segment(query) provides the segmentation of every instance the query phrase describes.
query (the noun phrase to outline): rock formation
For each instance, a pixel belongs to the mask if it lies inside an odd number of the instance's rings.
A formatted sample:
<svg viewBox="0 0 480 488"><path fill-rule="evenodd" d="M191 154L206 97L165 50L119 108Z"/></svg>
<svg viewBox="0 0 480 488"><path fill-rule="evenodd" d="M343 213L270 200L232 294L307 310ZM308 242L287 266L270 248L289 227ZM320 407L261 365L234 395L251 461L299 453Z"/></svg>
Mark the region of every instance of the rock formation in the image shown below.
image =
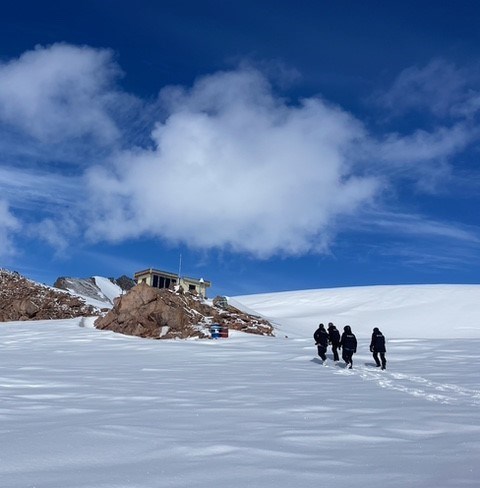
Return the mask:
<svg viewBox="0 0 480 488"><path fill-rule="evenodd" d="M128 290L135 286L135 281L127 276L123 275L117 279L110 277L111 278L94 277L86 278L64 277L58 277L54 284L54 287L65 290L74 295L84 298L92 304L96 306L104 307L109 309L113 304L112 290L110 289L107 297L101 283L110 281L119 292L115 296L120 296L123 292ZM99 285L99 279L101 280Z"/></svg>
<svg viewBox="0 0 480 488"><path fill-rule="evenodd" d="M136 285L135 281L131 278L125 275L123 275L118 278L115 279L111 278L110 279L112 282L117 284L122 290L127 291L134 287Z"/></svg>
<svg viewBox="0 0 480 488"><path fill-rule="evenodd" d="M110 300L104 295L95 282L94 278L82 278L60 277L54 282L54 287L68 292L73 295L84 297L86 299L91 299L101 303L104 303L106 307L110 308L112 304Z"/></svg>
<svg viewBox="0 0 480 488"><path fill-rule="evenodd" d="M273 327L267 320L245 313L230 305L224 297L214 301L212 307L196 294L187 292L178 292L168 289L157 289L142 283L133 288L125 294L115 299L113 309L103 316L98 308L86 304L85 300L68 292L36 283L16 273L0 269L0 321L14 321L60 319L99 315L94 325L99 329L105 329L125 334L158 339L187 338L191 337L204 338L210 337L210 325L219 324L231 330L237 330L258 335L273 335ZM96 289L90 290L91 282L83 279L81 291L87 295L87 291L96 293ZM64 278L57 281L56 285L71 287L70 279Z"/></svg>
<svg viewBox="0 0 480 488"><path fill-rule="evenodd" d="M197 296L189 293L177 293L173 290L152 288L144 283L140 283L124 295L116 299L113 308L103 317L96 320L95 327L125 334L158 339L186 338L193 337L203 338L210 337L210 324L219 323L233 330L238 330L253 334L268 335L273 335L273 328L269 322L259 317L247 314L231 306L223 308L208 305Z"/></svg>
<svg viewBox="0 0 480 488"><path fill-rule="evenodd" d="M68 293L30 281L17 273L4 270L0 270L0 322L9 321L59 319L99 315L99 310L86 304L83 300Z"/></svg>

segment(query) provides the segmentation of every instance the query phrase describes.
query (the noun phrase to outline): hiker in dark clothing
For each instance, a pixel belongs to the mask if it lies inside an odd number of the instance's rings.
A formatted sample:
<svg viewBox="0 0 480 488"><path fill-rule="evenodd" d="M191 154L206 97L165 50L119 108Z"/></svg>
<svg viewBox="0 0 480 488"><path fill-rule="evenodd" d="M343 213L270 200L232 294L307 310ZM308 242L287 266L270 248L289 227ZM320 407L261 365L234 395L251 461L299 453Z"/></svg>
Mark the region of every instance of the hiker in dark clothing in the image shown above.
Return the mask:
<svg viewBox="0 0 480 488"><path fill-rule="evenodd" d="M351 331L351 327L347 325L344 327L344 331L341 337L340 346L342 349L342 358L345 362L347 367L352 370L353 364L353 354L356 353L357 347L357 340L355 336Z"/></svg>
<svg viewBox="0 0 480 488"><path fill-rule="evenodd" d="M326 354L328 343L328 334L325 328L323 323L321 323L318 328L315 332L313 337L317 346L318 354L322 360L322 361L326 361L327 357L326 358Z"/></svg>
<svg viewBox="0 0 480 488"><path fill-rule="evenodd" d="M333 323L329 322L328 327L329 342L331 345L334 358L334 361L339 361L338 348L339 348L340 340L340 334L336 327L335 327Z"/></svg>
<svg viewBox="0 0 480 488"><path fill-rule="evenodd" d="M373 330L370 346L370 350L373 354L374 359L377 367L381 367L382 370L386 369L386 360L385 356L386 350L385 337L376 326ZM378 356L378 355L380 355L381 363Z"/></svg>

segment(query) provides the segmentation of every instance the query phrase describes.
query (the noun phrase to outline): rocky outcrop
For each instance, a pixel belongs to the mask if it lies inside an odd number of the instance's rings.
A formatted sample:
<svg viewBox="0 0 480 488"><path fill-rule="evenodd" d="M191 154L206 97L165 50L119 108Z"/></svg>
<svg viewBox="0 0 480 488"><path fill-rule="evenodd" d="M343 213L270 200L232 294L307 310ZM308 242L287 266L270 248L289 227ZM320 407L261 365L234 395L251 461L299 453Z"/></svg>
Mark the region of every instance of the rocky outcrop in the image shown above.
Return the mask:
<svg viewBox="0 0 480 488"><path fill-rule="evenodd" d="M87 298L103 303L110 308L112 302L104 295L95 282L94 278L82 278L60 277L54 282L54 287L63 290L68 291L70 294Z"/></svg>
<svg viewBox="0 0 480 488"><path fill-rule="evenodd" d="M17 273L4 270L0 270L0 322L9 321L59 319L99 315L99 310L86 304L83 300L68 293L30 281Z"/></svg>
<svg viewBox="0 0 480 488"><path fill-rule="evenodd" d="M110 278L112 282L117 284L122 290L127 291L131 289L136 285L135 281L131 278L125 275L123 275L116 279Z"/></svg>
<svg viewBox="0 0 480 488"><path fill-rule="evenodd" d="M212 301L214 306L222 309L227 310L229 305L228 306L228 301L226 297L222 296L216 296Z"/></svg>
<svg viewBox="0 0 480 488"><path fill-rule="evenodd" d="M114 297L119 296L124 292L132 288L135 284L134 280L124 275L117 279L98 277L83 278L67 277L58 277L54 284L54 287L65 290L74 295L84 298L91 304L95 306L104 307L109 309L113 304Z"/></svg>
<svg viewBox="0 0 480 488"><path fill-rule="evenodd" d="M96 320L94 325L99 329L110 330L129 335L160 339L187 338L192 337L205 338L210 337L210 325L215 322L226 326L230 329L243 331L249 333L264 335L273 335L273 328L269 322L261 318L244 313L233 307L227 306L223 308L208 305L202 299L195 295L187 293L180 293L167 289L156 289L142 283L133 288L126 294L116 299L113 308L103 317Z"/></svg>

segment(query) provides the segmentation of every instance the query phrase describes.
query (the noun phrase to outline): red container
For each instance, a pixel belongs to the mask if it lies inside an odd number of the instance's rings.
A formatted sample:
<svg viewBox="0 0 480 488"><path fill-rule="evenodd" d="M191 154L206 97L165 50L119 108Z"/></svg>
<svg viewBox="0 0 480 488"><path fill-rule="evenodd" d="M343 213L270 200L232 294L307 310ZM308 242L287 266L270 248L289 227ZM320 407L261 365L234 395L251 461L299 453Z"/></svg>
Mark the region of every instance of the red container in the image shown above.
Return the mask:
<svg viewBox="0 0 480 488"><path fill-rule="evenodd" d="M220 337L223 338L228 338L229 336L229 330L227 326L221 326L220 329Z"/></svg>

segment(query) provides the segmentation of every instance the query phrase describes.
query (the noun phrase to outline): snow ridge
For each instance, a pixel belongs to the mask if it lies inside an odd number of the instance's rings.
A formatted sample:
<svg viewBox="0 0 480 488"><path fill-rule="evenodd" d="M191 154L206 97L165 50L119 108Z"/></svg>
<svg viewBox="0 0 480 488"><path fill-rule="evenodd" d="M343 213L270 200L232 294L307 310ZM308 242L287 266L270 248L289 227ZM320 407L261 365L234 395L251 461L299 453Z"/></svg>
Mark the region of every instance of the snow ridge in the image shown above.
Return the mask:
<svg viewBox="0 0 480 488"><path fill-rule="evenodd" d="M480 338L480 285L469 285L387 285L350 287L286 292L240 296L234 297L238 302L264 316L274 323L282 324L278 329L290 337L309 337L318 324L332 322L339 328L350 324L354 333L368 336L374 327L379 327L388 338Z"/></svg>
<svg viewBox="0 0 480 488"><path fill-rule="evenodd" d="M55 287L66 290L73 295L77 296L85 300L87 304L100 308L112 308L114 299L123 293L122 289L116 284L111 281L110 279L98 276L90 278L79 278L63 277L56 280Z"/></svg>

